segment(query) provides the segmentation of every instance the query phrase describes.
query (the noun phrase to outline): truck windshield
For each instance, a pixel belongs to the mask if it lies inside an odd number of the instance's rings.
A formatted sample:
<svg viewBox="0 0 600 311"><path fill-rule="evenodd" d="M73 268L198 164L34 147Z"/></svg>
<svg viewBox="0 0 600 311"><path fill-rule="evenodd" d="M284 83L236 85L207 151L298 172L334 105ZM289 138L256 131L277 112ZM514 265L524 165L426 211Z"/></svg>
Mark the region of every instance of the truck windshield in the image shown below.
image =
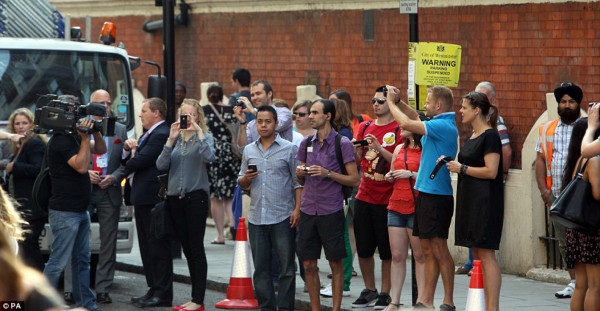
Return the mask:
<svg viewBox="0 0 600 311"><path fill-rule="evenodd" d="M79 97L82 104L88 103L92 92L98 89L103 89L108 91L113 99L111 109L120 122L126 125L129 130L133 126L132 111L133 106L129 81L130 79L127 60L122 55L92 52L31 50L11 49L5 47L0 49L0 120L7 120L14 109L25 107L35 110L38 96L47 94L72 95Z"/></svg>

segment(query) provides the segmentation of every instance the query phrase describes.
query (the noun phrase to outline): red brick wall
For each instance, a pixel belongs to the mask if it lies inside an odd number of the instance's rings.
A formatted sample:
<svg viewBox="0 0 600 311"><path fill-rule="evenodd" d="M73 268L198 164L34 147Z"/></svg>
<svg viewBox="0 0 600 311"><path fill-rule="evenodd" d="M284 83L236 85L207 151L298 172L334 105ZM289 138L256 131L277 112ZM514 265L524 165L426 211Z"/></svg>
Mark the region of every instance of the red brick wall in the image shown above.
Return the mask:
<svg viewBox="0 0 600 311"><path fill-rule="evenodd" d="M227 94L235 92L229 81L232 69L241 66L249 68L254 79L268 79L274 87L275 95L293 103L295 99L295 86L303 84L307 71L317 72L319 77L318 92L323 96L338 88L345 88L352 93L355 111L372 114L370 100L376 87L386 83L406 88L408 25L408 15L399 15L397 9L374 11L375 41L369 42L363 41L363 11L311 11L229 14L192 14L189 27L176 26L176 79L188 84L188 96L199 98L199 83L203 81L219 81L224 87ZM419 40L424 41L454 43L463 47L460 83L454 90L456 112L460 105L460 97L474 88L479 81L486 80L493 82L497 88L500 111L508 126L513 150L513 167L520 167L521 149L526 136L534 122L545 109L545 93L550 92L562 81L573 81L583 87L585 102L599 99L600 84L594 83L600 72L595 66L600 65L600 32L600 3L563 3L559 4L540 4L431 8L419 9ZM160 19L156 16L150 19L143 17L117 17L109 19L117 24L118 40L123 41L130 54L162 63L162 40L160 31L150 34L141 31L144 21ZM146 75L156 73L151 66L143 66L134 72L138 87L146 92ZM97 35L104 18L93 19L93 34ZM462 136L470 130L460 125Z"/></svg>

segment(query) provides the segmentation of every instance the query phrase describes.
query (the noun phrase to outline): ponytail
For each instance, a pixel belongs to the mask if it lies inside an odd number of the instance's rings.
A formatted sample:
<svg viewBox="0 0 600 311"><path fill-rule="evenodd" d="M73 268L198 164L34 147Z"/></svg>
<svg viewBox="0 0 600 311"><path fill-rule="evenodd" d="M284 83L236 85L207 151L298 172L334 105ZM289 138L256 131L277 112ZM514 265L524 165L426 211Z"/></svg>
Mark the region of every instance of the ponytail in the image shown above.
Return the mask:
<svg viewBox="0 0 600 311"><path fill-rule="evenodd" d="M497 131L498 112L498 108L493 104L490 104L490 110L488 113L488 121L490 125L493 129Z"/></svg>

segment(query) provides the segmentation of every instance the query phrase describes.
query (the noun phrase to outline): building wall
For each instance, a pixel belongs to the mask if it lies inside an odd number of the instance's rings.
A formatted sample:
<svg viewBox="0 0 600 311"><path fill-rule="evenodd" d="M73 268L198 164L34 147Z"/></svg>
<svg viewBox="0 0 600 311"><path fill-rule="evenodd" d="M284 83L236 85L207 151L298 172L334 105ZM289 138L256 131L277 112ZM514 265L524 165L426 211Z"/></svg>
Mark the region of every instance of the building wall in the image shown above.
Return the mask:
<svg viewBox="0 0 600 311"><path fill-rule="evenodd" d="M189 26L176 26L176 78L189 84L190 96L199 97L199 81L220 81L228 94L234 91L229 81L232 68L243 66L250 69L254 79L265 78L273 84L276 96L295 102L295 85L305 84L311 78L318 77L318 93L324 96L338 88L345 88L352 92L355 110L371 114L370 99L376 87L386 83L406 88L408 25L408 16L399 14L397 9L374 10L374 41L363 40L363 20L366 10L330 10L236 13L192 13ZM509 129L514 152L512 168L520 168L521 150L525 136L544 108L544 93L552 91L559 81L572 81L583 86L586 101L596 99L600 92L600 85L592 83L597 76L600 50L598 37L600 6L597 2L557 3L442 7L421 7L419 11L419 40L424 41L453 43L463 46L460 85L454 89L456 111L460 104L460 98L482 80L492 81L497 86L500 109ZM93 18L93 34L97 34L103 21L110 20L118 24L118 40L123 41L130 54L162 63L162 40L160 31L146 34L142 29L144 22L159 19L161 15L130 15ZM145 76L155 71L145 65L134 73L138 86L145 90ZM69 14L69 4L55 3L63 14ZM147 4L139 12L161 10ZM83 24L82 18L73 18L73 25ZM461 135L469 130L461 126Z"/></svg>

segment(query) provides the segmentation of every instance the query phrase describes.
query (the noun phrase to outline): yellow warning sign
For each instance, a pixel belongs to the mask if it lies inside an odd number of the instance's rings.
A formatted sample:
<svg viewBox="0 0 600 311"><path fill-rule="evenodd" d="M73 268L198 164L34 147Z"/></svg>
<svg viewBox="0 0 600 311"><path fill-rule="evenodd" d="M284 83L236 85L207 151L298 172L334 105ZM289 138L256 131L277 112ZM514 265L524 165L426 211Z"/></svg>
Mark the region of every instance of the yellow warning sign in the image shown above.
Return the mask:
<svg viewBox="0 0 600 311"><path fill-rule="evenodd" d="M462 47L460 45L429 42L421 42L417 44L416 60L415 83L419 85L441 85L451 87L457 87L459 80Z"/></svg>

